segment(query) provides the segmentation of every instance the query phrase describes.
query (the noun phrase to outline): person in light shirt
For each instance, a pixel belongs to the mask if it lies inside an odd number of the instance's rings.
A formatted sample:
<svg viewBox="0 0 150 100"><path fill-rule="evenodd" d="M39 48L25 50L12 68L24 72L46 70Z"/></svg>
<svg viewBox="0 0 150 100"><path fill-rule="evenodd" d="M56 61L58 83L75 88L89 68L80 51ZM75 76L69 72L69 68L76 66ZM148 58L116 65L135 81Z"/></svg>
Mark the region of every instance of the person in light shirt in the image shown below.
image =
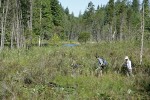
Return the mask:
<svg viewBox="0 0 150 100"><path fill-rule="evenodd" d="M128 56L125 56L125 63L124 64L127 70L126 72L127 76L133 76L132 71L132 66L131 61Z"/></svg>

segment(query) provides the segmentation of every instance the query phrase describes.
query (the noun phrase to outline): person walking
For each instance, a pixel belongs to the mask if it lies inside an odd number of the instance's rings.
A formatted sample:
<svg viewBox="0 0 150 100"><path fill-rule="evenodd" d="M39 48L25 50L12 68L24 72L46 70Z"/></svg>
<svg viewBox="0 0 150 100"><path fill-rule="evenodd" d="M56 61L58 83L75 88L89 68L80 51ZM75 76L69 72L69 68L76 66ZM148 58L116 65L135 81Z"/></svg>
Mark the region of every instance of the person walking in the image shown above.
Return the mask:
<svg viewBox="0 0 150 100"><path fill-rule="evenodd" d="M107 64L107 61L102 57L96 56L96 57L98 61L98 65L95 71L95 72L97 76L97 77L102 76L102 74Z"/></svg>
<svg viewBox="0 0 150 100"><path fill-rule="evenodd" d="M132 65L131 61L128 56L125 56L125 63L124 61L125 72L127 76L133 76L132 71Z"/></svg>

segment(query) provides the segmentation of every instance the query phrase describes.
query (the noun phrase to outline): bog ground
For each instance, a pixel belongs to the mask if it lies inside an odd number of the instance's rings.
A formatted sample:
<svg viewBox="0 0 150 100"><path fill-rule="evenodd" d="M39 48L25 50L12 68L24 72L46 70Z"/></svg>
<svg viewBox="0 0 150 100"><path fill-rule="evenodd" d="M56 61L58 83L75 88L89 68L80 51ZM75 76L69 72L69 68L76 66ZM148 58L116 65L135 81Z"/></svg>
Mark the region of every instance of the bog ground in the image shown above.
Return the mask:
<svg viewBox="0 0 150 100"><path fill-rule="evenodd" d="M6 49L0 53L0 84L0 99L5 99L9 100L13 99L18 100L22 99L24 100L28 99L33 100L45 100L43 99L50 100L90 100L109 99L107 100L116 99L148 99L150 96L150 89L149 68L150 62L148 61L149 53L150 49L144 49L143 65L139 67L139 53L140 47L134 43L123 42L113 43L107 43L103 42L103 43L90 44L86 44L78 45L74 47L63 46L61 45L57 46L39 47L34 47L29 50L20 49L20 50L11 50ZM93 69L97 62L95 58L96 53L103 56L107 60L109 64L109 68L108 72L101 77L97 77L92 74ZM134 77L128 77L116 72L116 71L120 70L125 55L129 56L134 64L133 69ZM73 70L71 66L73 59L80 65L76 71L75 75L71 75Z"/></svg>

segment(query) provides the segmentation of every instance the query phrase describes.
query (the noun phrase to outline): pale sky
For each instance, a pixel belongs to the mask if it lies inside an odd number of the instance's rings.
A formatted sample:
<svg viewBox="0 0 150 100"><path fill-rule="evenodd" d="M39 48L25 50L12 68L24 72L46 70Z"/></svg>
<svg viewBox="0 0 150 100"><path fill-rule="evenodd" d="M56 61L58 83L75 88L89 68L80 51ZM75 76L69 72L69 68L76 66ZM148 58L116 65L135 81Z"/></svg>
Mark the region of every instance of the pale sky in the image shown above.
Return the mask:
<svg viewBox="0 0 150 100"><path fill-rule="evenodd" d="M69 8L69 12L72 13L73 12L76 17L77 15L78 17L80 10L82 14L86 9L88 5L89 2L92 1L92 2L95 6L95 9L97 9L97 6L100 5L101 6L102 5L106 5L109 0L60 0L59 1L64 8L68 7Z"/></svg>
<svg viewBox="0 0 150 100"><path fill-rule="evenodd" d="M84 13L84 11L85 11L87 7L89 2L92 1L92 2L95 6L95 9L97 9L97 6L100 5L101 6L102 5L106 5L107 4L109 0L59 0L59 1L64 8L68 7L69 8L69 12L72 13L73 12L75 16L78 16L79 14L79 12ZM139 1L141 2L142 0ZM131 1L133 0L129 0Z"/></svg>

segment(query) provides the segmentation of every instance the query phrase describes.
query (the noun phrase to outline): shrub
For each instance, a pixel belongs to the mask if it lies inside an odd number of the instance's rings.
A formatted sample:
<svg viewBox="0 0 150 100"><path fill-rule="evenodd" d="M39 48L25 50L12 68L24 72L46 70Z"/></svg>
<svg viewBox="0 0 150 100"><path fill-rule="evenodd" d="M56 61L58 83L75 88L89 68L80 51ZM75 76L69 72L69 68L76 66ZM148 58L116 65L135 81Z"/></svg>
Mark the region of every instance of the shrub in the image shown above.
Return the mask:
<svg viewBox="0 0 150 100"><path fill-rule="evenodd" d="M81 42L85 42L85 44L90 37L90 33L86 32L82 32L79 34L78 41Z"/></svg>
<svg viewBox="0 0 150 100"><path fill-rule="evenodd" d="M53 37L52 37L50 42L55 45L59 45L58 44L60 40L60 37L56 34L54 34Z"/></svg>

